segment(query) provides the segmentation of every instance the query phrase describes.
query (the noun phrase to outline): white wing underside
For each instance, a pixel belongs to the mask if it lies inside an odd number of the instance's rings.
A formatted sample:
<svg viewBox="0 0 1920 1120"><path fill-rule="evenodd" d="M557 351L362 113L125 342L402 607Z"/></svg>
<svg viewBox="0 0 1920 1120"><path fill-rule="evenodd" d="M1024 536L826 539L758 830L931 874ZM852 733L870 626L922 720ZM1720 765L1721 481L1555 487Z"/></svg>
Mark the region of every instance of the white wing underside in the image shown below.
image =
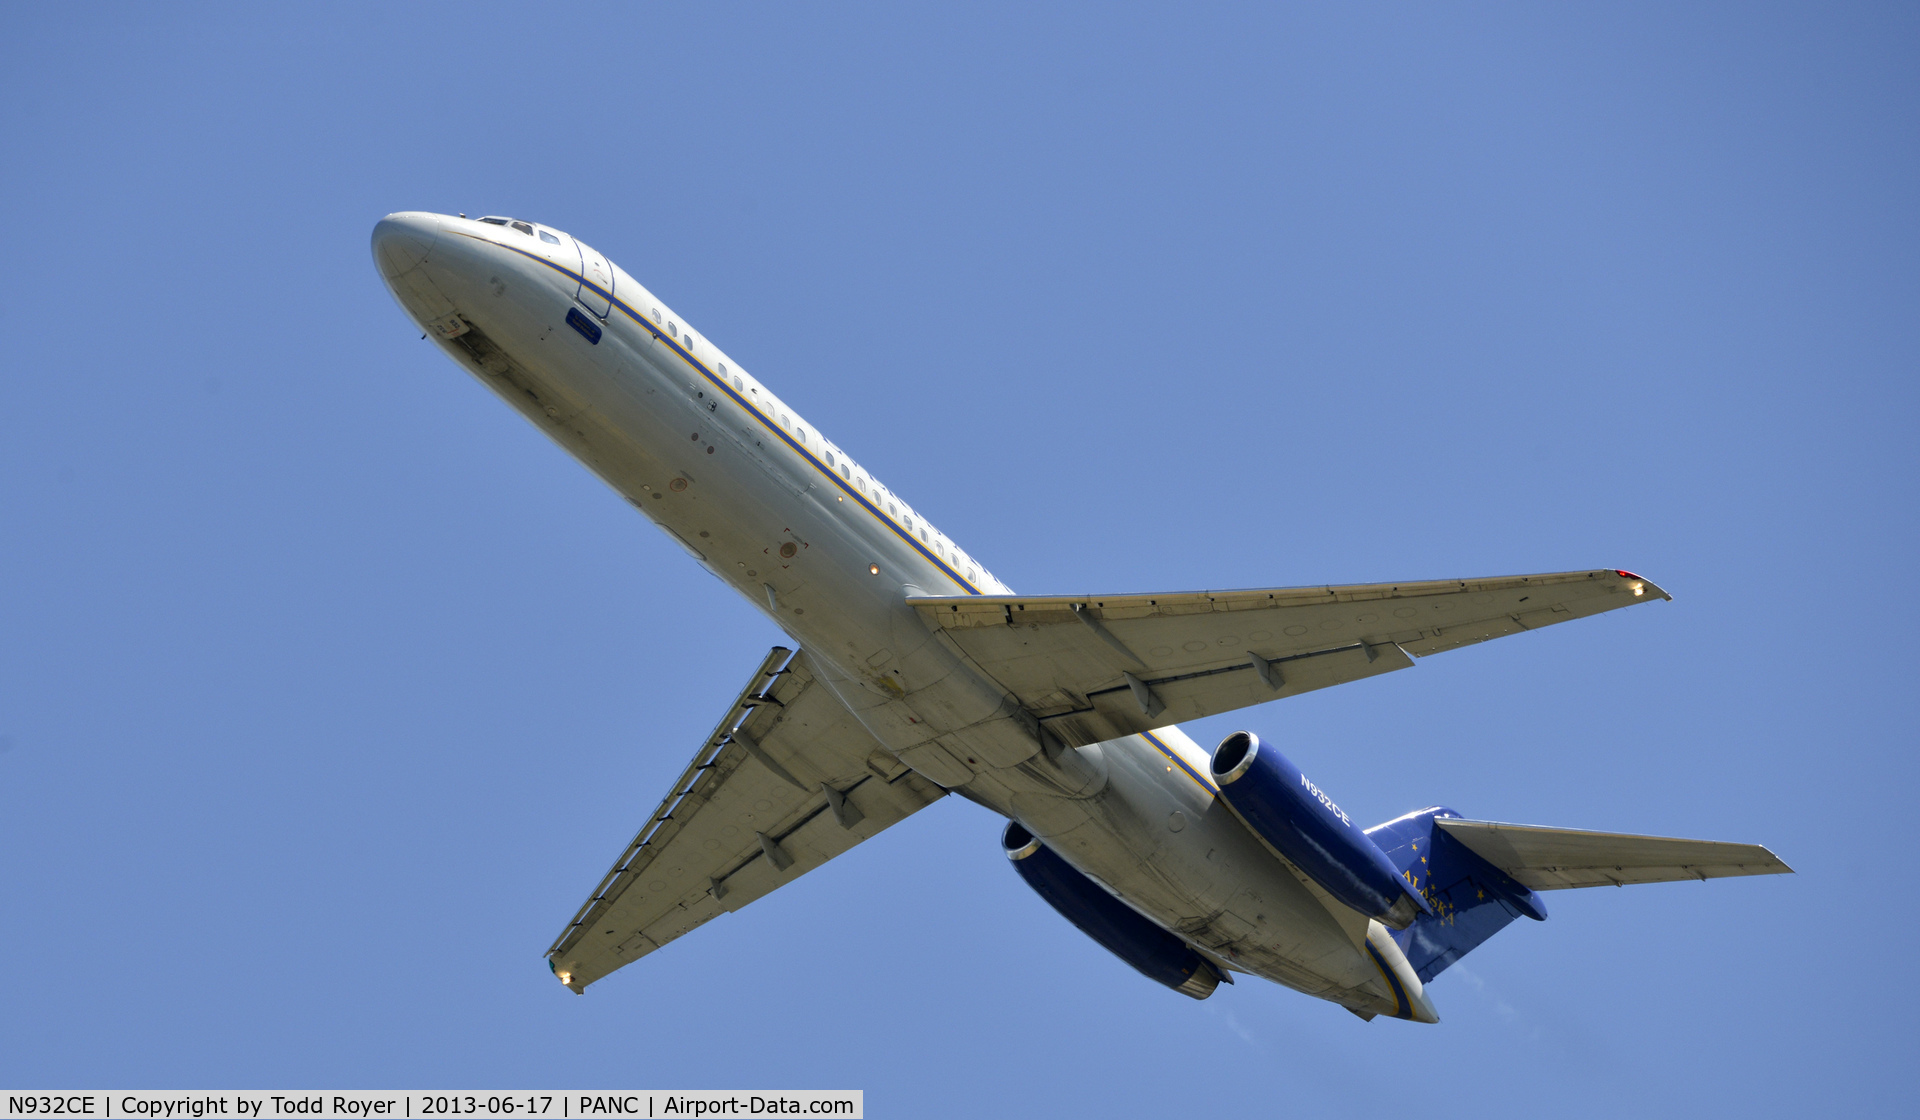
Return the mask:
<svg viewBox="0 0 1920 1120"><path fill-rule="evenodd" d="M727 911L735 910L783 886L946 794L890 756L813 673L806 655L775 647L646 823L547 953L554 970L575 992Z"/></svg>
<svg viewBox="0 0 1920 1120"><path fill-rule="evenodd" d="M917 597L908 600L944 641L1014 695L1056 738L1078 747L1409 667L1419 657L1668 596L1652 583L1618 571L1604 570L1468 580L1146 595L1065 597Z"/></svg>

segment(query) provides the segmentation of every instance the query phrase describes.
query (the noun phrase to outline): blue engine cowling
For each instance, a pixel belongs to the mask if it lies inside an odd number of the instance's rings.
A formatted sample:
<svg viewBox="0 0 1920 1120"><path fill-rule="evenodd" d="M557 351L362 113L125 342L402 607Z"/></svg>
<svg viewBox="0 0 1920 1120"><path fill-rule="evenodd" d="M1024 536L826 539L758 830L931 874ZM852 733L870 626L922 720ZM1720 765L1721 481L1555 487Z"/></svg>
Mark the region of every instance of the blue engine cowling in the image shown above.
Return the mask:
<svg viewBox="0 0 1920 1120"><path fill-rule="evenodd" d="M1205 999L1215 990L1223 974L1180 938L1127 906L1048 848L1017 822L1009 822L1003 835L1003 848L1022 879L1071 923L1148 978L1195 999Z"/></svg>
<svg viewBox="0 0 1920 1120"><path fill-rule="evenodd" d="M1432 907L1407 883L1385 853L1288 759L1249 731L1229 734L1212 753L1211 769L1223 801L1258 836L1340 902L1394 929L1404 929L1423 913L1432 914Z"/></svg>

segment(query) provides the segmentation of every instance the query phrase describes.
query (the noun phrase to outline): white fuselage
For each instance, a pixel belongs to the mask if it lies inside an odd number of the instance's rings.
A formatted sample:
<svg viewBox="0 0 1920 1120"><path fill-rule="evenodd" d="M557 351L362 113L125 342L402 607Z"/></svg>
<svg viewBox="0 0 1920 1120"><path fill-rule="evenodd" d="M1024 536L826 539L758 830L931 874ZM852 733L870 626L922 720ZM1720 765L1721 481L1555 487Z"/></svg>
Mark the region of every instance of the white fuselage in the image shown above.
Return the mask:
<svg viewBox="0 0 1920 1120"><path fill-rule="evenodd" d="M922 775L1021 824L1137 910L1230 967L1365 1011L1394 1014L1395 999L1380 969L1304 885L1216 801L1204 751L1176 727L1072 750L1046 747L1031 716L924 624L906 597L1012 593L653 294L590 248L549 227L505 225L425 213L401 213L381 221L374 235L375 259L403 308L454 359L608 483L805 648L834 692L880 741Z"/></svg>

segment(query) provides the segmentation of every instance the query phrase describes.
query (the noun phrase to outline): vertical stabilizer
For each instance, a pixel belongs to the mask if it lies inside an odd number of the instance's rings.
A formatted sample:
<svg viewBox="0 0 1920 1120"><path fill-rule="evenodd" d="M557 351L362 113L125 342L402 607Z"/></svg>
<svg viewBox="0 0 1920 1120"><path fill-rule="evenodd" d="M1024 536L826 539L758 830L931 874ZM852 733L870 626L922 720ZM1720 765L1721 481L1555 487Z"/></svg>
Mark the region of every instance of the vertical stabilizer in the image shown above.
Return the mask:
<svg viewBox="0 0 1920 1120"><path fill-rule="evenodd" d="M1435 825L1435 819L1459 818L1451 808L1435 807L1412 813L1367 830L1367 834L1383 851L1409 884L1434 909L1431 915L1423 914L1404 930L1393 931L1392 938L1403 950L1415 974L1424 984L1520 916L1544 920L1547 912L1539 896Z"/></svg>

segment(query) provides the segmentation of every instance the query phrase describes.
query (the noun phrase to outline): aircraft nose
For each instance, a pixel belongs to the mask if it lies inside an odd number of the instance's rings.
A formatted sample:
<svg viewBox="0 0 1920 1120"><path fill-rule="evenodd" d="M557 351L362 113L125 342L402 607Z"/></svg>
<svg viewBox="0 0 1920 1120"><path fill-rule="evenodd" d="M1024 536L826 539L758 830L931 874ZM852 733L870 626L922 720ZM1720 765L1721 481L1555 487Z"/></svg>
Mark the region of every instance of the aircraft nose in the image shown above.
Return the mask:
<svg viewBox="0 0 1920 1120"><path fill-rule="evenodd" d="M427 259L439 236L438 215L421 212L399 212L388 215L376 224L372 237L373 252L378 266L388 279L396 278L419 266Z"/></svg>

